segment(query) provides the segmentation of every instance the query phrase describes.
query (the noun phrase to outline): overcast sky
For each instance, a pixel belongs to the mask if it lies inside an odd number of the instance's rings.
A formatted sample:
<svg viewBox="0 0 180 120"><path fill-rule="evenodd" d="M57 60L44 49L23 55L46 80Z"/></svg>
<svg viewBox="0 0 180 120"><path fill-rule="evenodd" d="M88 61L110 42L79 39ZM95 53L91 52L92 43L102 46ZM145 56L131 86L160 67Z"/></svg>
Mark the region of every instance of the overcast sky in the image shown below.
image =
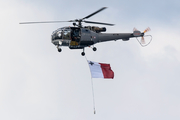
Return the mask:
<svg viewBox="0 0 180 120"><path fill-rule="evenodd" d="M124 1L116 0L111 0L107 1L101 0L93 0L89 1L77 0L75 1L69 0L0 0L0 119L3 120L171 120L180 120L180 23L180 0L153 0L149 1L143 0L128 0ZM73 25L70 23L46 24L26 25L20 25L19 22L34 21L59 20L69 20L82 18L103 7L109 8L88 19L88 20L105 22L115 24L113 27L106 26L108 33L118 33L133 32L134 27L143 32L147 27L151 27L151 31L147 33L153 35L153 41L148 47L141 47L135 38L125 42L122 40L96 44L97 50L96 52L89 48L85 49L87 59L90 60L103 63L110 63L115 75L114 80L93 79L96 109L96 115L93 114L93 104L91 78L89 68L85 58L81 56L82 50L73 50L63 47L62 53L58 53L56 48L51 42L51 33L58 28Z"/></svg>

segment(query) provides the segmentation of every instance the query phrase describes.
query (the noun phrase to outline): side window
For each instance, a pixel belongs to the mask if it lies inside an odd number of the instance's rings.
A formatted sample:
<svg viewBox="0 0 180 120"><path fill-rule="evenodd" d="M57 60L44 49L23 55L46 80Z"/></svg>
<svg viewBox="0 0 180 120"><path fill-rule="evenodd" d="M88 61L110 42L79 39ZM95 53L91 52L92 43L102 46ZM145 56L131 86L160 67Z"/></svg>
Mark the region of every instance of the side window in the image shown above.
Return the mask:
<svg viewBox="0 0 180 120"><path fill-rule="evenodd" d="M57 33L57 37L60 39L62 39L63 32L62 31L58 31Z"/></svg>
<svg viewBox="0 0 180 120"><path fill-rule="evenodd" d="M63 39L71 40L70 39L70 30L66 30L66 28L63 32Z"/></svg>
<svg viewBox="0 0 180 120"><path fill-rule="evenodd" d="M76 29L74 31L74 36L79 36L79 31L80 30Z"/></svg>

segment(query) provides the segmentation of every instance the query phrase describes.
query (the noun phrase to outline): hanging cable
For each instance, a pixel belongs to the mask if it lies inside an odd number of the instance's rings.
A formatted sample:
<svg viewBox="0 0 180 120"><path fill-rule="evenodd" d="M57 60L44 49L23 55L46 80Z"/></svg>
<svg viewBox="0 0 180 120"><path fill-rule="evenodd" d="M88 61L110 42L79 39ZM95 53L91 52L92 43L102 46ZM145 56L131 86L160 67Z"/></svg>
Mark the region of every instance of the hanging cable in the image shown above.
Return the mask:
<svg viewBox="0 0 180 120"><path fill-rule="evenodd" d="M94 114L96 114L95 103L94 90L93 82L92 75L91 76L91 81L92 91L93 103ZM90 65L89 64L86 56L85 54L85 58L88 64L88 66ZM91 68L89 68L89 69L90 69Z"/></svg>

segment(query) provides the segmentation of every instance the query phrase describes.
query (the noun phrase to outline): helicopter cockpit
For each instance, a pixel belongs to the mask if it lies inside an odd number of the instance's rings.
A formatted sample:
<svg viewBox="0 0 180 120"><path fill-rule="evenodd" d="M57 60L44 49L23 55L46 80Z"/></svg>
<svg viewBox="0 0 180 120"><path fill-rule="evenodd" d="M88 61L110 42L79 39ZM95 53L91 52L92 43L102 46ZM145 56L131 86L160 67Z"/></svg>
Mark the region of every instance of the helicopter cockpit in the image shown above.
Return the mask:
<svg viewBox="0 0 180 120"><path fill-rule="evenodd" d="M69 45L71 41L71 28L69 27L62 27L64 28L60 28L54 31L51 36L51 40L54 45L58 45L69 46Z"/></svg>
<svg viewBox="0 0 180 120"><path fill-rule="evenodd" d="M81 34L80 29L81 28L73 27L62 27L64 28L60 28L56 30L52 33L52 39L51 37L52 42L54 45L63 46L77 46L79 41L80 41L80 35L81 37L80 32Z"/></svg>

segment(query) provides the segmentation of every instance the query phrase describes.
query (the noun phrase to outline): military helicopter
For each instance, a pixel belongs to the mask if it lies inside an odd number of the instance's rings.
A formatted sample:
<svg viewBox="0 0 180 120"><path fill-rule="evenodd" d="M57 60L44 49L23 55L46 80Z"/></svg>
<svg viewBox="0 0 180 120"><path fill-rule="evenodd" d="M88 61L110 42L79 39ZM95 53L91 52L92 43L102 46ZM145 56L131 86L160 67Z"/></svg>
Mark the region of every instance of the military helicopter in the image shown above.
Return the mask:
<svg viewBox="0 0 180 120"><path fill-rule="evenodd" d="M82 22L93 24L99 24L104 25L113 26L114 24L98 22L88 21L84 19L87 19L98 13L107 8L108 7L104 7L100 9L85 17L81 19L78 19L66 21L51 21L33 22L23 22L19 24L30 24L45 23L49 23L68 22L73 22L73 27L63 27L56 30L52 33L51 37L51 41L57 48L58 52L60 52L62 51L61 47L64 46L68 47L71 49L83 49L83 51L81 54L83 57L85 54L85 47L89 47L92 46L93 51L96 51L97 49L98 48L94 47L94 44L102 42L117 40L122 39L123 41L127 41L131 38L137 37L141 37L142 38L140 44L145 44L144 37L145 33L151 29L149 28L148 28L143 32L138 31L140 30L134 29L133 33L103 33L101 32L106 32L106 28L105 27L87 26L82 26ZM153 38L150 35L151 39Z"/></svg>

